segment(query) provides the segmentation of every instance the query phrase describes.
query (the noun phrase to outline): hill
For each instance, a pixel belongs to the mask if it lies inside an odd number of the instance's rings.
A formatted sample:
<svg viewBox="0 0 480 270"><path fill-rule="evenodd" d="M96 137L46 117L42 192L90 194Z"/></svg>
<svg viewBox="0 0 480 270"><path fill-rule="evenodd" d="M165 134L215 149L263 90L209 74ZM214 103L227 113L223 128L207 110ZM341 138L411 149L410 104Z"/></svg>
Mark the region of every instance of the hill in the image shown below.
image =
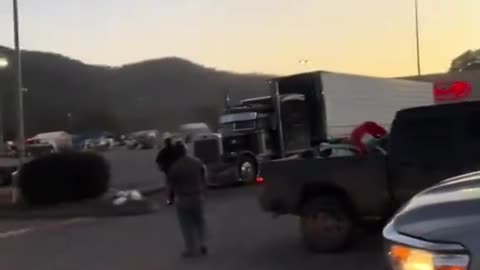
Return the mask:
<svg viewBox="0 0 480 270"><path fill-rule="evenodd" d="M30 135L44 131L72 129L76 132L99 130L109 130L121 132L154 128L162 130L175 128L179 123L194 121L206 121L212 124L216 123L217 113L222 106L225 92L229 89L233 102L241 98L266 94L265 82L270 76L254 74L239 74L213 69L179 58L173 57L134 63L118 67L111 67L91 65L58 54L30 51L23 51L22 56L24 87L29 90L25 95L25 111L26 133ZM15 133L15 98L13 69L0 71L0 84L1 98L7 135L11 138ZM0 53L12 57L12 51L8 48L0 47Z"/></svg>

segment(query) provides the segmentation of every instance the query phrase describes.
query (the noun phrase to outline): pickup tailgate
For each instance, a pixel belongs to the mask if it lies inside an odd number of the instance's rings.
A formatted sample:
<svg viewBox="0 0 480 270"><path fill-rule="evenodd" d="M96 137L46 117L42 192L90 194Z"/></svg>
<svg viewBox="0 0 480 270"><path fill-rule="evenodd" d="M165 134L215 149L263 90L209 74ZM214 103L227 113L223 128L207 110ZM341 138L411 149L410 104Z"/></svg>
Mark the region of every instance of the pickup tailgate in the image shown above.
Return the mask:
<svg viewBox="0 0 480 270"><path fill-rule="evenodd" d="M333 186L342 190L347 194L352 204L362 216L374 216L383 215L387 210L390 200L387 183L386 158L382 154L373 156L361 157L355 156L324 159L319 158L311 159L286 159L267 162L262 165L260 174L264 179L264 186L260 196L260 205L265 211L283 214L298 214L302 199L302 193L309 189L316 189L320 186Z"/></svg>

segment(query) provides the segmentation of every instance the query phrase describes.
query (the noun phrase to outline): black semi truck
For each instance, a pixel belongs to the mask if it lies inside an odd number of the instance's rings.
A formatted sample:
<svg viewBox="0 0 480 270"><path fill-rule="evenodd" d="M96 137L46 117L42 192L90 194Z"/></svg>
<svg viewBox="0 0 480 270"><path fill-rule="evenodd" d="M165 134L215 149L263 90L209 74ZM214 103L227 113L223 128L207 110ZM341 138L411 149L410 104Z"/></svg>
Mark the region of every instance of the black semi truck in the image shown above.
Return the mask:
<svg viewBox="0 0 480 270"><path fill-rule="evenodd" d="M285 127L281 132L278 127L275 111L275 102L272 96L268 96L246 99L234 106L226 107L219 119L219 132L198 134L192 137L190 144L193 149L193 154L203 160L207 165L209 173L209 186L219 186L237 183L253 183L257 178L260 167L263 162L280 158L284 156L291 156L303 152L311 146L306 138L308 137L304 118L305 110L305 97L293 94L280 97L278 102L284 113L282 117ZM279 144L279 135L282 131L288 142L286 151L281 151L283 146Z"/></svg>
<svg viewBox="0 0 480 270"><path fill-rule="evenodd" d="M276 131L273 130L272 117L274 110L272 105L270 96L242 100L240 104L226 107L219 119L218 128L218 132L205 132L197 134L191 137L188 143L192 149L193 154L198 157L207 164L209 175L209 186L219 186L237 183L250 183L255 181L258 174L259 164L264 160L269 160L276 157L276 152L275 137Z"/></svg>

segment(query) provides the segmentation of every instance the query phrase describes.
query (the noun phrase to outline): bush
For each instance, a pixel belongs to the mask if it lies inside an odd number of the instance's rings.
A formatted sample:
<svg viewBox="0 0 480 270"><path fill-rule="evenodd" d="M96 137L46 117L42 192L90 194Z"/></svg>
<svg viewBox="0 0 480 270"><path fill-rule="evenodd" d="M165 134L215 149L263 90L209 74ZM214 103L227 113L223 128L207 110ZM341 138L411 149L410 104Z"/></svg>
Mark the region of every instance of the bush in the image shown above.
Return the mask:
<svg viewBox="0 0 480 270"><path fill-rule="evenodd" d="M79 201L82 200L96 198L104 194L108 189L110 182L110 167L108 162L101 156L94 153L82 152L64 152L51 154L35 159L24 165L19 174L19 187L26 202L33 205L40 205Z"/></svg>

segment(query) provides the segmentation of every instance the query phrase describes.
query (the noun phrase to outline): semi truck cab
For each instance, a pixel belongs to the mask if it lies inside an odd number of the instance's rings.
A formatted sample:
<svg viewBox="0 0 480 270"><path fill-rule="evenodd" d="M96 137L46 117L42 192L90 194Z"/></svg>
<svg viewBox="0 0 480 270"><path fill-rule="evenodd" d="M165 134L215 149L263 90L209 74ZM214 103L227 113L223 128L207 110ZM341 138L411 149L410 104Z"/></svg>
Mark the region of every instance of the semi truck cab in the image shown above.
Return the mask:
<svg viewBox="0 0 480 270"><path fill-rule="evenodd" d="M221 116L220 119L220 127L219 132L222 136L223 142L223 148L226 153L233 153L248 152L254 155L267 156L271 154L273 150L271 138L271 118L270 114L266 113L251 111L246 111L244 112L230 112Z"/></svg>
<svg viewBox="0 0 480 270"><path fill-rule="evenodd" d="M257 178L261 162L281 157L278 122L275 112L275 99L271 96L260 97L242 100L239 104L232 106L227 106L219 119L219 128L217 133L210 132L199 134L190 143L195 156L203 160L209 169L212 185L219 185L254 182ZM284 113L282 120L284 124L287 150L285 155L294 155L310 147L308 132L305 128L305 98L301 95L293 93L281 96L279 101Z"/></svg>

